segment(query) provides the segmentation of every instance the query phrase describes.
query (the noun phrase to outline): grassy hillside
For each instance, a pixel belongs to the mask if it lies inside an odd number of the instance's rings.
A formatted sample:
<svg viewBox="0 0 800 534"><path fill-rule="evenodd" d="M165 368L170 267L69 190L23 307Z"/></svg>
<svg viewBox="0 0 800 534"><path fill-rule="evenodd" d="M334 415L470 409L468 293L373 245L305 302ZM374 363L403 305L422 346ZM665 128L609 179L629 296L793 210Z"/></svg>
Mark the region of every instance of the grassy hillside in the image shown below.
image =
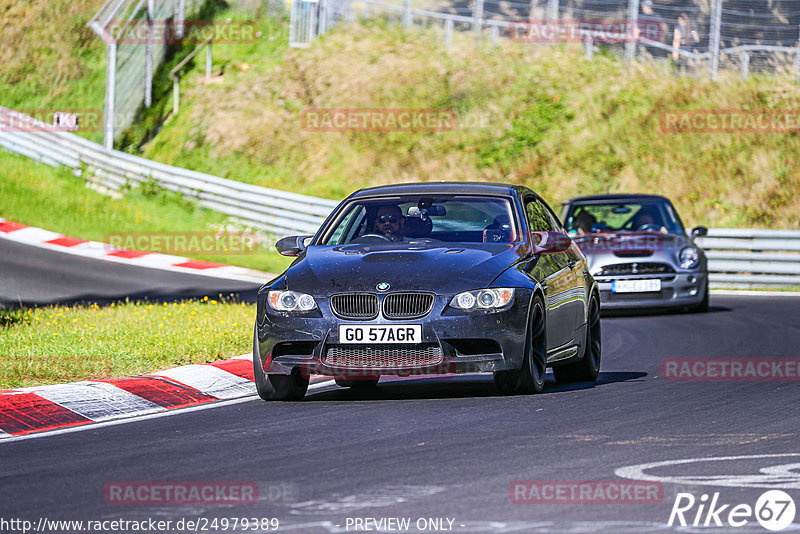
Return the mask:
<svg viewBox="0 0 800 534"><path fill-rule="evenodd" d="M396 26L355 24L330 32L305 51L277 48L264 59L249 57L245 65L234 57L217 84L199 84L199 73L187 84L183 101L188 103L143 150L147 157L244 181L337 199L359 187L401 181L454 179L507 181L529 185L554 204L573 195L617 191L663 193L673 198L688 225L800 228L800 163L800 139L797 133L737 134L664 133L659 120L665 111L715 109L799 109L800 89L788 76L753 77L744 83L734 74L724 74L719 82L673 75L669 66L646 63L627 64L609 54L596 55L593 61L585 60L579 47L540 46L508 42L477 48L468 35L457 35L453 48L447 50L436 30L404 32ZM303 130L301 116L307 108L425 108L454 111L461 125L442 132L323 132Z"/></svg>

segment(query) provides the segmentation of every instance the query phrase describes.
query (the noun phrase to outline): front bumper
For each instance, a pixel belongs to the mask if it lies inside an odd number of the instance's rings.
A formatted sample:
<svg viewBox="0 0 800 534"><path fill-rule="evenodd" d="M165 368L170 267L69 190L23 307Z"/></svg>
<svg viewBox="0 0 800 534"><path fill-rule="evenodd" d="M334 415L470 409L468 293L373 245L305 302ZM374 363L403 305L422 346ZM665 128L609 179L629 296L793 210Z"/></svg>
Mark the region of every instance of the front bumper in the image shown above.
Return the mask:
<svg viewBox="0 0 800 534"><path fill-rule="evenodd" d="M308 374L320 374L350 378L395 375L489 372L519 368L522 362L532 290L517 288L511 307L497 312L464 312L448 307L452 296L437 296L432 310L425 318L409 320L389 320L380 315L371 321L354 321L337 318L331 311L328 298L315 297L319 309L305 314L288 314L267 310L257 328L257 346L255 351L265 372L269 374L290 374L295 367ZM414 345L375 344L371 345L339 343L338 328L340 324L397 325L422 325L422 343Z"/></svg>
<svg viewBox="0 0 800 534"><path fill-rule="evenodd" d="M699 270L666 275L595 276L600 291L601 309L635 309L691 307L701 303L707 290L708 278L707 272ZM611 289L613 280L631 280L652 279L661 278L661 290L657 292L637 293L613 293Z"/></svg>

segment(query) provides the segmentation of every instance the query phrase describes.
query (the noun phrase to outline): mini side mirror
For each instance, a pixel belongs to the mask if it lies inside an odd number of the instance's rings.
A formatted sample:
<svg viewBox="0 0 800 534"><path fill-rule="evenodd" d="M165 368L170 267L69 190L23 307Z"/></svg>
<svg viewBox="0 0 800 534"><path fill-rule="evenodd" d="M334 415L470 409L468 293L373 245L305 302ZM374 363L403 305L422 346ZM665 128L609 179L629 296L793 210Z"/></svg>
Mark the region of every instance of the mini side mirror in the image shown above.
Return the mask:
<svg viewBox="0 0 800 534"><path fill-rule="evenodd" d="M279 253L284 256L299 256L307 247L305 241L314 236L304 235L296 236L285 237L277 241L275 246Z"/></svg>
<svg viewBox="0 0 800 534"><path fill-rule="evenodd" d="M691 234L694 237L702 237L707 235L708 231L707 227L701 226L697 226L692 229Z"/></svg>

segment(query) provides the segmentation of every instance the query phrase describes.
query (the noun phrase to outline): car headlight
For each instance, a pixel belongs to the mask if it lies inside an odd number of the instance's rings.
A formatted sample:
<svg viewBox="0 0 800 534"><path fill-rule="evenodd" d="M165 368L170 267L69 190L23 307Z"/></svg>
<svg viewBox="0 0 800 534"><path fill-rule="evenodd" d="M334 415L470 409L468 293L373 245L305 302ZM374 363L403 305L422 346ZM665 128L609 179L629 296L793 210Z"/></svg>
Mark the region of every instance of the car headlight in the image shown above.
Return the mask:
<svg viewBox="0 0 800 534"><path fill-rule="evenodd" d="M697 266L699 262L700 258L699 253L696 247L692 246L687 246L682 249L679 254L679 261L681 268L686 269L691 269Z"/></svg>
<svg viewBox="0 0 800 534"><path fill-rule="evenodd" d="M267 301L272 309L278 311L299 311L304 312L314 310L317 306L313 296L303 293L288 291L269 291Z"/></svg>
<svg viewBox="0 0 800 534"><path fill-rule="evenodd" d="M506 306L513 300L514 290L510 288L492 288L463 292L455 295L451 301L450 305L455 308L462 310L477 310L498 309Z"/></svg>

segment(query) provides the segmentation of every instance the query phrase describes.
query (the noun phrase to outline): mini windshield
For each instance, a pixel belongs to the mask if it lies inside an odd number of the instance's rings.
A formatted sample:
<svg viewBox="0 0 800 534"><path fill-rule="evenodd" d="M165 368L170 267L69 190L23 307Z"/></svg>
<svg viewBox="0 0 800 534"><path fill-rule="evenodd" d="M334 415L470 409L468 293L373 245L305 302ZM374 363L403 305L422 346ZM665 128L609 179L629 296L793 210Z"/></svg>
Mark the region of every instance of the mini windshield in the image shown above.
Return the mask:
<svg viewBox="0 0 800 534"><path fill-rule="evenodd" d="M337 218L329 227L318 245L341 245L354 243L415 242L505 243L514 242L521 238L509 199L500 197L485 197L457 196L439 197L425 196L402 197L389 200L383 199L357 200L344 207Z"/></svg>
<svg viewBox="0 0 800 534"><path fill-rule="evenodd" d="M683 234L684 230L677 215L669 202L663 201L631 201L633 202L583 203L575 203L570 205L563 217L568 234L572 237L601 232L658 232L666 234Z"/></svg>

